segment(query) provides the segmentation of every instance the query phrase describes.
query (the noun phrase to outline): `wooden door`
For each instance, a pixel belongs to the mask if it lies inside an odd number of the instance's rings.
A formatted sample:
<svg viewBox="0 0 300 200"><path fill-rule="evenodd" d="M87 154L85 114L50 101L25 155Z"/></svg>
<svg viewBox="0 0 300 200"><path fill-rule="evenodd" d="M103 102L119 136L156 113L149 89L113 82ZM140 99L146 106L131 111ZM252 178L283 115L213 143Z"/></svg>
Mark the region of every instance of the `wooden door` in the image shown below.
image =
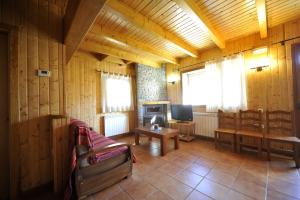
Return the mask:
<svg viewBox="0 0 300 200"><path fill-rule="evenodd" d="M8 101L8 34L0 31L0 89L1 93L0 98L0 199L8 199L9 191L9 134L9 120L8 115L9 117L8 110L9 106Z"/></svg>
<svg viewBox="0 0 300 200"><path fill-rule="evenodd" d="M293 74L294 96L295 115L296 133L299 138L300 136L300 42L299 44L295 44L292 46L292 50Z"/></svg>

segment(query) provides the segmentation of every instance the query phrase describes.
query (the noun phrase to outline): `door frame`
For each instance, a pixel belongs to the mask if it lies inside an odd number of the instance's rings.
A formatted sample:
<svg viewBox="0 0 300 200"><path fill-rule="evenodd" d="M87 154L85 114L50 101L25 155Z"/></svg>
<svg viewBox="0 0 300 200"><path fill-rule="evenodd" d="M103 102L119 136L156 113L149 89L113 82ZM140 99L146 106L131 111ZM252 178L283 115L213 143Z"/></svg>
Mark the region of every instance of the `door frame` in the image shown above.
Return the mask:
<svg viewBox="0 0 300 200"><path fill-rule="evenodd" d="M0 31L8 33L8 90L9 96L8 94L9 114L9 128L8 132L9 134L9 161L10 173L9 177L10 181L9 186L10 189L9 193L10 199L15 199L18 197L20 185L19 187L19 130L20 115L19 106L19 76L18 65L19 49L18 45L19 41L19 27L0 23Z"/></svg>
<svg viewBox="0 0 300 200"><path fill-rule="evenodd" d="M295 60L297 59L296 56L296 47L299 47L300 48L300 43L293 43L291 47L292 62L293 86L293 92L294 100L293 98L294 110L294 121L295 127L294 127L296 134L297 137L300 138L300 123L299 125L300 119L300 109L298 103L298 96L300 96L300 88L298 88L297 83L297 78L300 78L300 77L297 77L297 72ZM299 51L300 54L300 50ZM300 63L299 64L300 66Z"/></svg>

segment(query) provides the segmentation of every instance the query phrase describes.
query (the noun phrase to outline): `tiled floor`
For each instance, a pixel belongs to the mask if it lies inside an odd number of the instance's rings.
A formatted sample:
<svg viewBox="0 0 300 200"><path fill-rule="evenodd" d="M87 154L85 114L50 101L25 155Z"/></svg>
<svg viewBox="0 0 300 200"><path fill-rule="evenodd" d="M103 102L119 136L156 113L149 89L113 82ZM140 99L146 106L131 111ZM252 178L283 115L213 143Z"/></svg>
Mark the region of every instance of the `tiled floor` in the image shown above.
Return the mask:
<svg viewBox="0 0 300 200"><path fill-rule="evenodd" d="M277 158L273 158L271 162L259 159L254 155L248 153L238 154L231 153L227 148L216 150L211 142L198 140L188 143L180 142L180 150L172 150L174 144L170 141L168 154L162 158L159 154L160 150L159 140L153 139L150 144L145 137L141 137L142 141L140 146L134 146L134 152L137 158L137 162L133 168L133 175L129 178L101 192L89 197L89 199L110 200L139 200L143 199L150 200L168 200L170 199L181 200L185 199L190 200L223 199L233 200L242 199L260 199L285 200L300 199L300 180L299 171L294 167L294 163L290 160ZM134 137L121 138L120 141L124 141L134 143Z"/></svg>

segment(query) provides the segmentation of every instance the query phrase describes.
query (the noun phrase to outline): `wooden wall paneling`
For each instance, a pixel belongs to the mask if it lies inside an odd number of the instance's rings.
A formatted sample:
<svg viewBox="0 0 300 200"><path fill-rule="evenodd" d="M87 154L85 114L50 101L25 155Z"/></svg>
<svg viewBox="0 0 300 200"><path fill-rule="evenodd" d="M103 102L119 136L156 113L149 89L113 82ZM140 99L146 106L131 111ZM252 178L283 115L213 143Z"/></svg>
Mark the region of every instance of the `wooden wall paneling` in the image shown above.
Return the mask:
<svg viewBox="0 0 300 200"><path fill-rule="evenodd" d="M286 62L287 79L287 83L288 97L287 95L288 101L288 110L292 110L294 109L293 98L294 100L293 89L293 84L292 67L292 58L291 54L292 54L291 50L291 46L293 43L293 41L287 41L285 44Z"/></svg>
<svg viewBox="0 0 300 200"><path fill-rule="evenodd" d="M57 27L59 27L57 31L56 36L58 40L58 56L59 76L59 86L60 84L59 91L59 114L66 114L66 108L65 110L66 105L65 100L65 88L63 84L64 84L64 78L63 69L65 68L66 62L66 47L63 43L62 45L63 37L63 21L62 19L64 15L63 9L58 7L58 13L57 17L58 17L57 23Z"/></svg>
<svg viewBox="0 0 300 200"><path fill-rule="evenodd" d="M254 34L234 40L228 41L226 44L226 49L222 50L216 49L210 49L204 52L200 53L199 58L187 58L181 59L180 64L181 70L186 70L194 68L206 62L205 61L218 58L249 49L265 46L269 46L269 56L271 59L270 67L264 68L262 72L257 72L254 70L248 70L247 75L247 92L249 108L280 109L292 109L293 107L292 81L291 62L290 54L292 42L285 42L285 45L275 44L271 43L276 43L282 40L300 36L300 32L298 29L300 23L300 19L269 29L270 37L266 39L260 39L259 34ZM179 90L174 89L174 92L171 92L171 96ZM250 50L249 56L252 57L252 50ZM244 52L246 58L247 52ZM265 84L266 89L263 88Z"/></svg>
<svg viewBox="0 0 300 200"><path fill-rule="evenodd" d="M271 100L270 98L270 103L271 107L270 110L274 110L279 109L279 99L280 101L278 94L279 86L278 88L279 76L279 71L277 57L277 45L273 45L270 47L271 63L271 70L272 84L270 89L272 96Z"/></svg>
<svg viewBox="0 0 300 200"><path fill-rule="evenodd" d="M288 94L293 92L288 90L288 83L287 72L286 57L285 46L283 45L279 45L278 48L278 58L279 75L279 79L280 93L278 94L281 99L281 109L289 111L289 102Z"/></svg>
<svg viewBox="0 0 300 200"><path fill-rule="evenodd" d="M19 107L20 103L19 84L19 76L18 69L19 65L18 61L19 54L18 56L19 42L19 31L15 28L10 30L9 37L9 46L10 44L9 53L9 102L10 100L9 107L10 105L9 112L9 117L10 121L9 130L10 137L9 137L10 167L10 199L16 199L19 189L19 173L20 159L19 161L20 156L19 151L20 153L20 145L19 147L20 142L19 138L20 126L19 122L20 120L20 114Z"/></svg>
<svg viewBox="0 0 300 200"><path fill-rule="evenodd" d="M57 193L61 193L64 191L66 184L68 180L67 179L69 171L69 161L70 159L68 150L69 138L69 119L68 117L60 116L54 116L51 120L52 143L52 148L53 162L52 166L53 180L54 192Z"/></svg>
<svg viewBox="0 0 300 200"><path fill-rule="evenodd" d="M39 77L39 132L40 137L39 142L39 156L40 168L39 166L40 174L40 180L39 184L44 184L49 182L50 178L50 127L48 115L49 115L49 77ZM38 5L38 37L38 65L39 69L44 69L49 70L49 54L48 39L47 35L49 31L48 28L48 11L49 5L48 7L48 2L43 0L39 0Z"/></svg>
<svg viewBox="0 0 300 200"><path fill-rule="evenodd" d="M67 96L67 100L72 102L67 108L67 112L70 116L78 118L85 121L97 131L103 134L103 117L100 117L101 111L101 96L100 73L95 70L102 70L108 72L127 74L135 75L135 71L134 66L130 65L120 67L118 64L104 61L99 62L94 56L88 53L84 52L79 52L75 54L75 55L67 66L68 70L65 72L71 74L69 79L67 74L65 76L69 83L66 83ZM130 130L134 128L135 122L135 116L134 112L129 112ZM136 95L134 88L134 96Z"/></svg>
<svg viewBox="0 0 300 200"><path fill-rule="evenodd" d="M244 57L245 59L247 64L246 75L246 85L248 104L249 107L255 107L254 102L255 102L253 98L254 98L252 94L253 94L254 89L254 85L253 85L251 80L252 80L255 74L255 71L250 69L250 63L247 62L248 60L251 56L252 52L250 51L246 51Z"/></svg>
<svg viewBox="0 0 300 200"><path fill-rule="evenodd" d="M59 53L58 49L59 43L54 39L56 38L50 37L48 42L49 48L49 66L51 73L50 79L49 82L49 86L50 108L50 114L54 115L60 113L60 93L58 89L59 87L59 75L60 77L59 68ZM54 35L58 35L59 30L56 25L58 11L57 7L51 4L49 4L49 27L51 27L51 29L49 29L49 33L53 36Z"/></svg>
<svg viewBox="0 0 300 200"><path fill-rule="evenodd" d="M20 168L20 179L24 181L20 181L20 188L26 188L28 184L28 179L25 178L29 172L29 155L25 152L29 152L29 137L28 108L28 69L27 63L28 65L27 58L28 54L27 53L28 46L27 41L28 33L27 35L28 25L28 19L27 21L28 14L28 10L23 8L21 16L24 16L24 20L22 22L23 26L18 30L20 31L19 36L19 53L18 51L19 59L19 85L20 89L19 93L20 97L20 110L19 108L20 116L20 128L21 132L19 132L20 144L20 166L24 166ZM21 7L27 7L28 0L19 1Z"/></svg>
<svg viewBox="0 0 300 200"><path fill-rule="evenodd" d="M24 153L29 153L29 157L30 171L25 179L29 179L27 187L22 189L26 190L32 188L39 185L40 179L40 175L39 162L39 141L40 137L39 132L39 123L38 119L39 113L39 80L35 73L38 69L38 30L36 26L38 23L38 1L36 0L29 3L29 21L32 23L29 23L28 28L29 35L28 36L28 52L28 77L29 81L28 86L28 95L29 117L29 128L30 132L29 139L29 152L21 152Z"/></svg>
<svg viewBox="0 0 300 200"><path fill-rule="evenodd" d="M18 28L14 34L19 35L19 39L13 39L10 44L15 44L19 43L16 54L10 53L13 57L13 62L17 64L17 68L10 67L12 73L10 77L11 85L11 94L18 95L10 99L12 120L14 124L12 128L12 136L18 137L12 139L12 155L11 163L15 162L12 168L11 181L11 188L12 200L17 195L19 190L23 192L51 181L50 173L49 128L49 120L48 116L49 112L58 114L63 111L63 90L62 73L56 71L56 59L62 60L64 55L55 50L59 43L62 48L61 34L62 28L61 24L62 20L60 7L50 1L44 0L13 0L9 1L1 1L0 6L0 23L4 23L6 27L17 26ZM53 72L53 76L49 78L38 78L36 73L39 68L44 68L49 69ZM60 81L56 82L57 74L60 76ZM62 70L63 62L60 62L60 70ZM56 96L58 90L59 92L59 98ZM51 24L51 30L47 29ZM20 103L18 106L16 102ZM13 71L17 69L17 72Z"/></svg>

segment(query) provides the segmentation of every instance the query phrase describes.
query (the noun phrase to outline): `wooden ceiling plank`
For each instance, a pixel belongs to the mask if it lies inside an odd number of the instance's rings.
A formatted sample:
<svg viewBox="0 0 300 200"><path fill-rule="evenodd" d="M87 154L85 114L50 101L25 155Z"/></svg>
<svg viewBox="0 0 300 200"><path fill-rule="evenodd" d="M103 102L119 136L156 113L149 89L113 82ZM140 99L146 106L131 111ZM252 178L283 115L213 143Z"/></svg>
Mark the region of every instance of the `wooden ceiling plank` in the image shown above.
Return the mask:
<svg viewBox="0 0 300 200"><path fill-rule="evenodd" d="M68 63L74 53L79 47L85 36L96 20L96 19L106 2L106 0L75 0L69 1L66 9L66 13L64 17L64 25L65 29L64 36L64 43L66 46L66 62Z"/></svg>
<svg viewBox="0 0 300 200"><path fill-rule="evenodd" d="M150 66L157 68L161 67L160 63L158 63L156 62L140 56L115 48L113 48L109 46L98 44L96 42L87 40L79 47L83 50L91 52L104 54L122 59L127 60L138 63Z"/></svg>
<svg viewBox="0 0 300 200"><path fill-rule="evenodd" d="M113 12L123 18L125 18L133 24L144 30L149 32L159 37L169 41L174 44L184 53L193 57L197 57L198 53L197 49L189 44L184 40L178 36L166 30L148 18L145 17L141 14L137 12L123 3L118 0L114 0L112 1L108 1L108 4L111 9L111 12Z"/></svg>
<svg viewBox="0 0 300 200"><path fill-rule="evenodd" d="M106 37L111 38L122 43L126 44L131 47L137 49L150 53L160 58L166 62L174 64L178 64L177 60L173 57L163 52L159 49L158 49L146 44L145 42L141 42L130 38L123 34L118 33L107 30L100 29L102 28L100 27L96 28L98 29L95 28L92 30L96 32L91 33L90 31L90 35L94 38L101 37Z"/></svg>
<svg viewBox="0 0 300 200"><path fill-rule="evenodd" d="M265 0L256 0L255 2L256 4L257 16L259 24L260 34L261 38L266 38L267 36L267 19L266 8L266 4Z"/></svg>
<svg viewBox="0 0 300 200"><path fill-rule="evenodd" d="M207 19L202 13L198 6L197 5L194 1L195 0L175 0L176 3L199 25L203 31L207 32L214 43L220 48L225 48L225 42L223 38L217 31L210 23Z"/></svg>

